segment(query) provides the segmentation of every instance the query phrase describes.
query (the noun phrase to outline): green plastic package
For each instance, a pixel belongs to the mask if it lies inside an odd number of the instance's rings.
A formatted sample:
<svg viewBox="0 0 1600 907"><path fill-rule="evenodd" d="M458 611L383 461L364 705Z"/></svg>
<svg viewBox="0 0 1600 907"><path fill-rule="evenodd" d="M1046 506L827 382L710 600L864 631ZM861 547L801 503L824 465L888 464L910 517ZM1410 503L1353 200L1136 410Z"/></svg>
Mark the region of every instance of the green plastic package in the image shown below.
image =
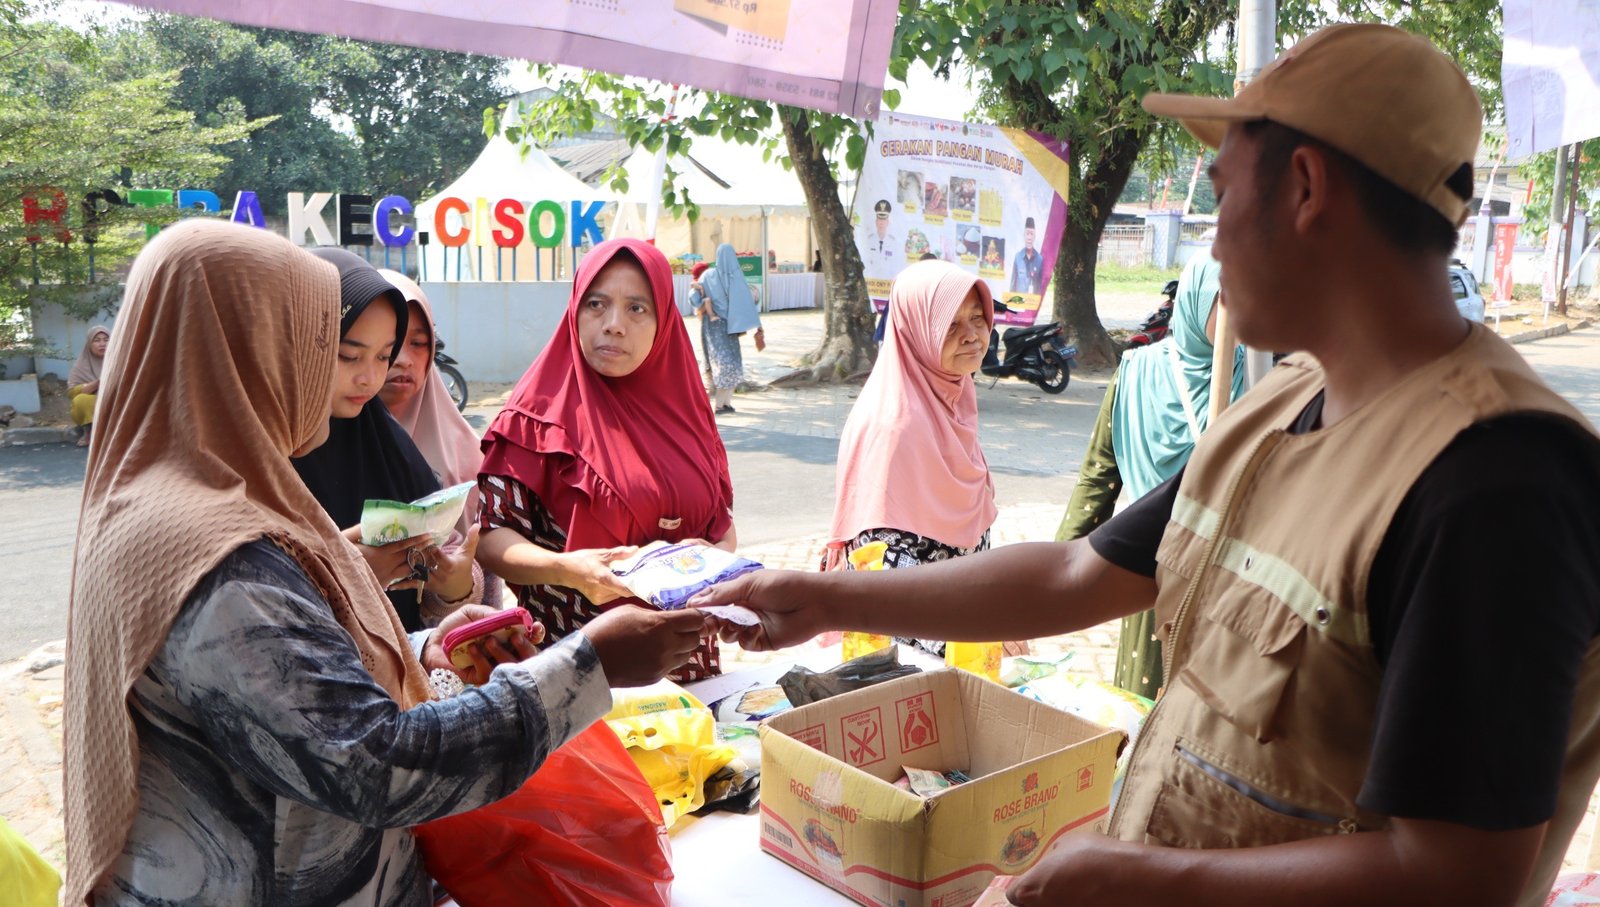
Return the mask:
<svg viewBox="0 0 1600 907"><path fill-rule="evenodd" d="M439 491L409 503L381 500L368 500L364 502L361 520L362 543L371 546L380 546L425 534L431 535L433 544L441 544L448 539L460 517L469 494L476 484L472 482L465 482Z"/></svg>

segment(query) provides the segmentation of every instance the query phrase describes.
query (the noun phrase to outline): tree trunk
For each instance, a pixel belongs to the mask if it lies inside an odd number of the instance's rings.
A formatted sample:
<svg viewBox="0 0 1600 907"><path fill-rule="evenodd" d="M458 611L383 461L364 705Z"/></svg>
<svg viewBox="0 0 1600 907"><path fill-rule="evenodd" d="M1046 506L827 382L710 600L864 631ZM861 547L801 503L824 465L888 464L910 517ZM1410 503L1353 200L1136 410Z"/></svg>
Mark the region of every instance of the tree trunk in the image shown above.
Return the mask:
<svg viewBox="0 0 1600 907"><path fill-rule="evenodd" d="M875 316L868 297L863 265L854 237L854 231L826 157L811 135L809 115L804 109L781 106L777 108L791 160L807 201L822 256L825 289L824 306L825 333L820 347L807 357L808 366L781 378L773 383L786 385L842 381L869 369L877 352L873 339Z"/></svg>
<svg viewBox="0 0 1600 907"><path fill-rule="evenodd" d="M1143 148L1148 131L1123 127L1106 138L1100 153L1083 176L1080 198L1085 209L1077 215L1069 214L1056 264L1053 299L1055 319L1062 323L1070 340L1079 347L1079 365L1092 369L1115 366L1120 354L1118 346L1107 333L1098 315L1095 297L1095 277L1099 243L1105 226Z"/></svg>

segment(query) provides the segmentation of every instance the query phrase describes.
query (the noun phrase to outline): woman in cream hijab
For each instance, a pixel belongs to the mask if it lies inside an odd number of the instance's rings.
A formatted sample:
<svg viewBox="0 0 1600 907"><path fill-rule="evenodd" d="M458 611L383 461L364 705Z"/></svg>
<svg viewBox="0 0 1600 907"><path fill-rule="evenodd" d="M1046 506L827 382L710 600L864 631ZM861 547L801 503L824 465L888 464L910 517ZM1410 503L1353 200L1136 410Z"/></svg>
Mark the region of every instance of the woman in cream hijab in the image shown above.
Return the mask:
<svg viewBox="0 0 1600 907"><path fill-rule="evenodd" d="M97 325L90 328L83 348L69 371L68 382L68 393L71 404L70 413L72 421L80 430L78 447L88 447L96 400L110 337L110 329Z"/></svg>
<svg viewBox="0 0 1600 907"><path fill-rule="evenodd" d="M315 447L327 435L339 331L339 279L334 268L263 230L212 221L189 221L167 228L148 245L130 272L118 343L106 362L80 520L69 622L64 730L67 868L65 903L328 904L426 905L430 888L407 826L489 803L518 788L550 752L610 708L605 665L617 683L649 683L651 669L629 669L619 652L639 652L626 609L534 657L525 644L491 675L482 661L465 678L483 684L475 694L432 702L424 669L385 598L375 576L296 476L288 457ZM698 644L698 632L674 629L649 636L660 677ZM421 660L431 668L449 663L430 639ZM484 609L464 609L446 621L482 616Z"/></svg>

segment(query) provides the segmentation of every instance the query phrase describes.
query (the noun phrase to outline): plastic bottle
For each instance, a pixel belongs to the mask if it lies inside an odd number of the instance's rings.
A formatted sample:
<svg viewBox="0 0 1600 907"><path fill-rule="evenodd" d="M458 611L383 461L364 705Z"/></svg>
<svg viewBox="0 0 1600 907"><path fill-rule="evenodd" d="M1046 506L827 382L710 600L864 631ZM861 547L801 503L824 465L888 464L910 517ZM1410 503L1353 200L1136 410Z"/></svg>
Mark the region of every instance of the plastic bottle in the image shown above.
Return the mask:
<svg viewBox="0 0 1600 907"><path fill-rule="evenodd" d="M843 633L842 644L842 660L846 661L875 652L892 645L892 639L888 635L853 631ZM888 546L885 542L877 541L861 546L849 554L849 561L853 569L860 571L878 571L884 569L883 559Z"/></svg>
<svg viewBox="0 0 1600 907"><path fill-rule="evenodd" d="M1003 642L946 642L945 648L947 665L984 677L996 683L1000 682Z"/></svg>

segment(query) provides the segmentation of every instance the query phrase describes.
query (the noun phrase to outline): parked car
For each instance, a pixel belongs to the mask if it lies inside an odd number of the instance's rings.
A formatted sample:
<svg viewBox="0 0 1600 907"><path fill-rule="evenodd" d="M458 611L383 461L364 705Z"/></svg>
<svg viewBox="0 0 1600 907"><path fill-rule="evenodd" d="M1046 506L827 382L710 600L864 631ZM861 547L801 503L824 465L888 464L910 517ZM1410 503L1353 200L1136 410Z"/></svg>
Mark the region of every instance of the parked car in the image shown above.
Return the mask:
<svg viewBox="0 0 1600 907"><path fill-rule="evenodd" d="M1452 261L1448 271L1456 304L1463 317L1472 322L1483 322L1485 315L1485 302L1476 279L1471 270L1459 261Z"/></svg>

